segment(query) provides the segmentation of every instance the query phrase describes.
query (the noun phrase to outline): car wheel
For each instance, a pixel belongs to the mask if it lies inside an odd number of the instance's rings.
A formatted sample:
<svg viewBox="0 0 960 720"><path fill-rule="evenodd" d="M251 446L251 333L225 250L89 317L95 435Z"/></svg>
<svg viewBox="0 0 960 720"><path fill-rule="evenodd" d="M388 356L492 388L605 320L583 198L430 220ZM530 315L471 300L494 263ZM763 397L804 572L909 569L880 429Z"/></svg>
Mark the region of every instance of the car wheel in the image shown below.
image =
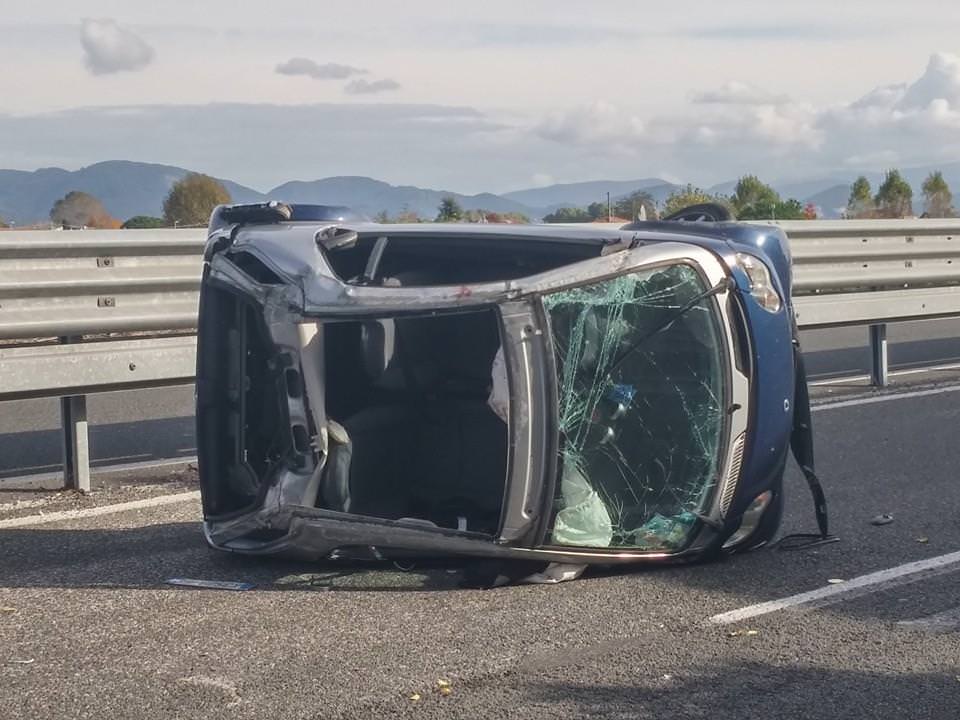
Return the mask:
<svg viewBox="0 0 960 720"><path fill-rule="evenodd" d="M735 219L729 208L718 203L700 203L683 208L663 218L664 221L692 222L723 222L730 221Z"/></svg>

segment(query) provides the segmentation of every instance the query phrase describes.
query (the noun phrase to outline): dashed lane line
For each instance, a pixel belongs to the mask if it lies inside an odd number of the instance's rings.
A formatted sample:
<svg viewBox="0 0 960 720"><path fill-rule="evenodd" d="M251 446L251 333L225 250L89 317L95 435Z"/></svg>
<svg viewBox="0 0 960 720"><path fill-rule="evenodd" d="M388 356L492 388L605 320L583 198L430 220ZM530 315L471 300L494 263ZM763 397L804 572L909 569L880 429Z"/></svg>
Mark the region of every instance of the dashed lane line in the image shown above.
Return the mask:
<svg viewBox="0 0 960 720"><path fill-rule="evenodd" d="M843 583L830 585L806 592L779 599L756 604L715 615L708 618L710 623L722 625L735 623L780 611L820 603L827 599L849 594L858 597L871 592L877 592L910 576L944 569L951 566L960 564L960 551L913 562L850 579Z"/></svg>
<svg viewBox="0 0 960 720"><path fill-rule="evenodd" d="M199 490L171 495L165 495L127 502L82 509L61 511L38 515L34 515L0 520L0 530L4 529L25 527L67 520L72 520L93 517L140 509L156 507L201 499Z"/></svg>
<svg viewBox="0 0 960 720"><path fill-rule="evenodd" d="M827 402L816 404L811 407L812 412L879 403L883 402L936 395L960 391L960 384L946 387L928 389L855 398L833 402Z"/></svg>
<svg viewBox="0 0 960 720"><path fill-rule="evenodd" d="M929 365L889 371L888 376L895 377L960 369L960 363L946 363L948 364ZM855 375L843 375L837 376L831 375L825 378L821 376L815 375L810 376L811 380L810 385L819 387L833 385L850 383L855 381L868 380L872 377L868 374L857 374Z"/></svg>

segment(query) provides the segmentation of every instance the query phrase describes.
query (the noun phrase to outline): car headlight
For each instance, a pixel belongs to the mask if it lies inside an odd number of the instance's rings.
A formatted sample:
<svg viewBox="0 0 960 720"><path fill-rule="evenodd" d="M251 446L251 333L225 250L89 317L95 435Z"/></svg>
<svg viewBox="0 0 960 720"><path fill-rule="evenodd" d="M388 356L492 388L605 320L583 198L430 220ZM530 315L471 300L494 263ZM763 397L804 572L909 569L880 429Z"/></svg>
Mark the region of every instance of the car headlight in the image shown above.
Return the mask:
<svg viewBox="0 0 960 720"><path fill-rule="evenodd" d="M765 263L755 256L744 253L737 253L736 260L747 276L750 282L750 292L759 305L769 312L776 313L782 308L782 300L774 286L770 271Z"/></svg>

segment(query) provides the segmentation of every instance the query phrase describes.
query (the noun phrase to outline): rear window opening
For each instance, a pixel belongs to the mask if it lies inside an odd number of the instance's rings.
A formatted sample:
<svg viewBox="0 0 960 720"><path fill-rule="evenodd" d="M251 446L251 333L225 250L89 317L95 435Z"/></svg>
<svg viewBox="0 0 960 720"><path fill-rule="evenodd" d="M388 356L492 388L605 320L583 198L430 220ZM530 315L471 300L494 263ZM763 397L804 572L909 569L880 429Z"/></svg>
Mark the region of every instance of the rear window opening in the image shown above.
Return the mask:
<svg viewBox="0 0 960 720"><path fill-rule="evenodd" d="M386 245L368 284L377 285L405 285L422 286L467 284L521 278L600 255L601 246L596 244L546 241L526 242L508 236L448 237L434 235L394 238L387 237ZM378 237L363 236L352 246L329 251L326 258L336 274L345 282L359 283L370 270L370 262Z"/></svg>
<svg viewBox="0 0 960 720"><path fill-rule="evenodd" d="M329 454L320 484L317 505L325 509L387 519L416 519L447 529L494 534L499 528L508 464L508 429L505 411L495 411L490 399L495 381L493 367L501 346L498 316L494 308L424 316L322 323L324 354L324 405L329 437ZM311 384L305 377L308 401Z"/></svg>

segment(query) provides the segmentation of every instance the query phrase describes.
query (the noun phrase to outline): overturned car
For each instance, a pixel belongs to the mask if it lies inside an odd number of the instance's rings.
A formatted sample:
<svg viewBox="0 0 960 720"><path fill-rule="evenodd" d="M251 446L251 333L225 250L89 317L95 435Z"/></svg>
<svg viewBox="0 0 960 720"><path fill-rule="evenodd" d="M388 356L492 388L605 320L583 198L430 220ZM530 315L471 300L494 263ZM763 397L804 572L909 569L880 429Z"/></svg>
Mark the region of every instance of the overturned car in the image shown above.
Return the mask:
<svg viewBox="0 0 960 720"><path fill-rule="evenodd" d="M778 530L783 502L782 480L790 444L809 446L809 415L790 302L790 259L785 237L776 227L720 222L643 222L617 229L596 226L378 225L315 208L275 204L219 207L212 218L201 289L197 384L198 454L207 540L216 549L328 559L367 551L377 557L468 556L581 565L691 560L764 545Z"/></svg>

